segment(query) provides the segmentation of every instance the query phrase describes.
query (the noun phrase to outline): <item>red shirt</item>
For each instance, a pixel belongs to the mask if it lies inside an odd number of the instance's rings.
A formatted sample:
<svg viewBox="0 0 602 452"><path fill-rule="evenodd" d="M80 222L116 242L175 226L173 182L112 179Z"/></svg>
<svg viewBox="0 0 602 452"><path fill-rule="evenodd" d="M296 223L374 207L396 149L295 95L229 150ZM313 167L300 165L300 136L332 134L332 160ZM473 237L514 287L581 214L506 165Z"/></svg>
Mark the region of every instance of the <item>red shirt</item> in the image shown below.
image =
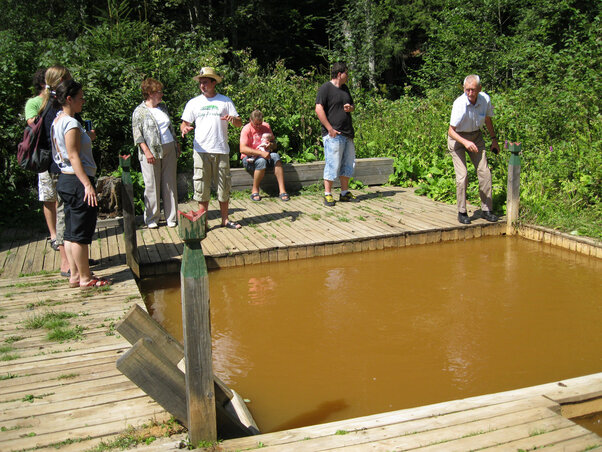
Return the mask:
<svg viewBox="0 0 602 452"><path fill-rule="evenodd" d="M268 123L264 122L259 126L256 129L250 121L242 128L240 138L240 144L248 146L256 150L261 143L261 138L264 133L273 133ZM241 153L241 159L248 155Z"/></svg>

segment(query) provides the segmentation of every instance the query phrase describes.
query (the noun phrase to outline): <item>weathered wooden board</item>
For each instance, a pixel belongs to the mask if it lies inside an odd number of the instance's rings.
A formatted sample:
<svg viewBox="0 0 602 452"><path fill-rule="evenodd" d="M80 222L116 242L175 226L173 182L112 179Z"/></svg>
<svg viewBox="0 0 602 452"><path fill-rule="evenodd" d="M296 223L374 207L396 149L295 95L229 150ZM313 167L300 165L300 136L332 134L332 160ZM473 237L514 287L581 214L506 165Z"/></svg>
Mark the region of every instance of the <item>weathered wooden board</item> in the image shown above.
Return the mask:
<svg viewBox="0 0 602 452"><path fill-rule="evenodd" d="M299 164L287 164L283 166L285 184L287 191L297 191L303 187L323 182L324 161ZM389 158L367 158L365 159L357 159L354 175L354 178L362 182L367 185L381 185L387 183L393 171L393 159ZM231 168L231 174L232 190L248 190L252 185L252 174L243 168ZM278 189L277 182L272 170L266 170L266 174L261 184L261 188L268 192L273 192L277 193ZM335 187L340 187L338 180L333 182Z"/></svg>

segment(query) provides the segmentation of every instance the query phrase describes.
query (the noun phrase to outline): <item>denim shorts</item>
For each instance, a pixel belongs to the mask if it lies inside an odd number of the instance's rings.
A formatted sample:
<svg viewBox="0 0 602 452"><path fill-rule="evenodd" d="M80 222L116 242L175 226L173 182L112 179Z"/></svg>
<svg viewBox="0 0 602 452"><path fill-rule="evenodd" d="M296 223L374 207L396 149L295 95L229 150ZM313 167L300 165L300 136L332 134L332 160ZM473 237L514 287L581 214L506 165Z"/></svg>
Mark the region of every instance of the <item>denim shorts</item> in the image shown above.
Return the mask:
<svg viewBox="0 0 602 452"><path fill-rule="evenodd" d="M329 135L323 136L325 158L324 179L330 181L334 181L338 176L350 177L354 174L355 160L355 148L353 140L340 134L333 138Z"/></svg>
<svg viewBox="0 0 602 452"><path fill-rule="evenodd" d="M267 168L271 168L275 166L275 164L281 160L279 154L275 152L270 152L270 160L266 160L265 158L255 156L254 162L247 161L253 157L244 157L242 162L244 167L249 171L260 170L264 170Z"/></svg>

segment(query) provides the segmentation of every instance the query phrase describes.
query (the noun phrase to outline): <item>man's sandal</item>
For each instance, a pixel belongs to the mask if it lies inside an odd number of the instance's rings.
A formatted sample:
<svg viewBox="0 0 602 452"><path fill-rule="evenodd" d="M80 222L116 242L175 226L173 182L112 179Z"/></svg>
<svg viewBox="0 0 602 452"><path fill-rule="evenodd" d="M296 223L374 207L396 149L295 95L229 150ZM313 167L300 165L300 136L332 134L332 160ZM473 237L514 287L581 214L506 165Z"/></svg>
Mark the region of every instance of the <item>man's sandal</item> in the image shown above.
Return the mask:
<svg viewBox="0 0 602 452"><path fill-rule="evenodd" d="M281 193L280 192L279 197L280 199L285 202L289 201L290 199L289 195L285 192Z"/></svg>
<svg viewBox="0 0 602 452"><path fill-rule="evenodd" d="M261 200L262 199L259 193L252 193L250 196L250 198L251 200L256 202Z"/></svg>
<svg viewBox="0 0 602 452"><path fill-rule="evenodd" d="M229 229L240 229L241 227L242 226L238 223L230 221L228 221L224 224L221 226Z"/></svg>

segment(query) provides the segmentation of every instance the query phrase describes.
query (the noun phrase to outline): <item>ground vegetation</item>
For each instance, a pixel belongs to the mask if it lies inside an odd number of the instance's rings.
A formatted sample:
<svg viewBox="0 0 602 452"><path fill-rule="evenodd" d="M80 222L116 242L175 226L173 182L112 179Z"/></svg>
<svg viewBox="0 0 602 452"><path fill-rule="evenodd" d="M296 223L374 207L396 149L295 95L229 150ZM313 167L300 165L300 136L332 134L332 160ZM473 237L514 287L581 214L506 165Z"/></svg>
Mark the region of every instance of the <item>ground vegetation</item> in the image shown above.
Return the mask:
<svg viewBox="0 0 602 452"><path fill-rule="evenodd" d="M284 160L302 162L323 159L319 123L313 110L318 86L328 78L329 63L343 58L350 66L350 85L356 101L357 157L391 156L395 160L392 184L419 187L420 193L442 201L454 202L455 194L452 162L446 151L446 133L452 101L461 93L463 76L478 72L496 108L495 124L499 141L522 142L521 220L602 239L602 195L601 38L600 3L581 0L336 0L332 2L276 0L180 0L156 1L108 0L95 4L81 0L35 0L25 3L15 0L0 0L5 15L0 28L0 173L4 183L0 195L0 209L11 214L2 216L2 224L41 215L35 176L18 168L15 149L24 128L23 109L26 99L32 96L31 77L38 68L58 63L67 66L85 89L84 119L92 119L99 136L93 147L103 175L118 171L118 155L134 152L131 134L131 113L141 100L139 85L144 77L153 76L165 84L165 99L176 125L187 100L199 93L192 77L201 66L213 66L226 77L219 90L232 98L244 120L257 107L272 125ZM497 156L490 155L494 185L494 209L504 213L508 154L504 152ZM191 137L183 142L184 156L179 160L180 170L191 166ZM238 165L238 133L230 133L233 165ZM470 173L470 201L477 202L476 176Z"/></svg>

